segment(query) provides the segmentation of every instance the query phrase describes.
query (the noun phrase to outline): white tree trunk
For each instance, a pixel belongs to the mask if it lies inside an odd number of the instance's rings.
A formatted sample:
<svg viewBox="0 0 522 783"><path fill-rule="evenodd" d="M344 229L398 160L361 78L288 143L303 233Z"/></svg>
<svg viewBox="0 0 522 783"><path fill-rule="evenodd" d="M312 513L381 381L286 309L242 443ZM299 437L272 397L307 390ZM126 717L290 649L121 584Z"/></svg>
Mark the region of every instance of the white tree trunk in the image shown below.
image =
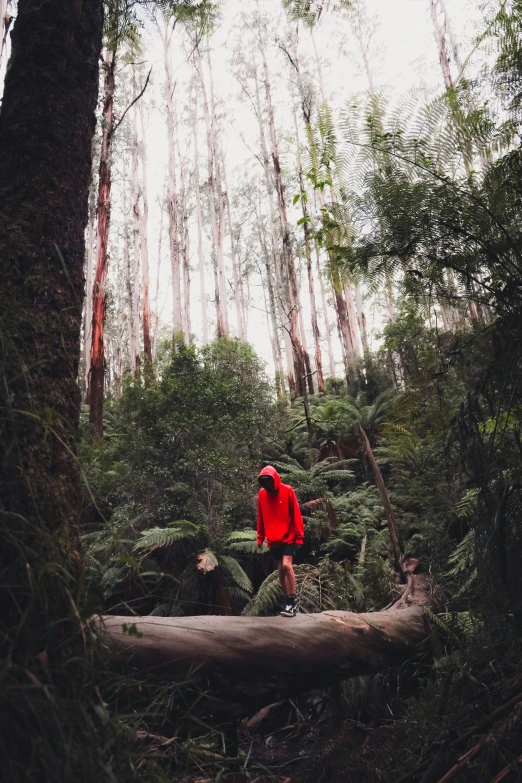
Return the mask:
<svg viewBox="0 0 522 783"><path fill-rule="evenodd" d="M235 305L238 337L242 341L246 341L246 334L243 320L241 288L242 288L242 281L238 271L238 261L236 252L231 210L226 169L223 153L221 151L224 191L224 199L226 207L229 233L234 291L234 299Z"/></svg>
<svg viewBox="0 0 522 783"><path fill-rule="evenodd" d="M151 324L149 285L148 227L148 193L147 170L147 157L144 113L142 101L139 101L139 110L141 133L140 153L142 166L141 171L141 185L142 207L140 226L140 239L142 267L142 320L144 353L147 361L152 363Z"/></svg>
<svg viewBox="0 0 522 783"><path fill-rule="evenodd" d="M141 236L141 224L142 220L140 207L141 189L138 176L139 156L139 149L137 127L137 113L135 105L133 112L131 167L131 198L133 218L132 265L131 295L132 299L131 306L131 370L135 377L139 378L141 358L140 354L139 291L139 279Z"/></svg>
<svg viewBox="0 0 522 783"><path fill-rule="evenodd" d="M296 381L292 347L283 300L283 287L280 252L276 224L276 216L273 192L274 185L271 172L260 97L259 83L256 69L255 74L255 91L256 113L258 119L262 157L269 208L272 253L277 291L276 305L280 313L283 329L287 375L290 389L295 389Z"/></svg>
<svg viewBox="0 0 522 783"><path fill-rule="evenodd" d="M179 202L180 208L179 222L180 234L180 241L183 275L183 306L182 319L185 342L186 346L191 344L190 292L190 258L189 235L186 181L184 160L182 160L181 151L178 137L177 145L179 164L181 174L180 191L180 198Z"/></svg>
<svg viewBox="0 0 522 783"><path fill-rule="evenodd" d="M123 327L124 303L122 293L121 286L118 286L116 297L117 316L116 323L116 332L115 371L115 393L116 399L120 399L122 392L123 362ZM124 278L124 269L122 275L121 262L120 258L118 258L118 280Z"/></svg>
<svg viewBox="0 0 522 783"><path fill-rule="evenodd" d="M358 324L355 309L354 297L351 284L346 282L344 286L344 293L346 302L348 321L353 349L356 359L361 358L361 350L358 331Z"/></svg>
<svg viewBox="0 0 522 783"><path fill-rule="evenodd" d="M295 377L296 381L295 390L298 396L303 396L305 392L305 356L299 333L298 318L300 307L299 294L286 207L285 191L280 164L278 146L267 61L264 51L260 46L263 67L266 102L268 111L269 129L274 177L282 231L283 256L285 264L283 280L286 312L289 323L289 329L292 346Z"/></svg>
<svg viewBox="0 0 522 783"><path fill-rule="evenodd" d="M355 302L357 313L357 320L358 328L362 344L364 356L369 353L369 344L367 331L366 318L362 294L359 285L354 285Z"/></svg>
<svg viewBox="0 0 522 783"><path fill-rule="evenodd" d="M169 31L167 23L163 38L164 55L165 87L166 93L165 100L168 158L167 199L167 209L169 221L169 239L173 300L173 322L174 334L183 332L182 319L180 259L178 236L178 199L175 157L176 123L175 108L173 96L175 88L173 80L172 69L170 58L170 45L173 29Z"/></svg>
<svg viewBox="0 0 522 783"><path fill-rule="evenodd" d="M216 211L216 198L220 198L220 194L217 188L215 169L214 137L212 131L210 114L201 56L197 57L198 73L202 90L202 102L206 133L209 194L209 207L215 256L214 261L215 293L215 300L217 324L217 337L227 336L225 313L226 303L223 299L223 295L220 282L219 269L222 264L222 244Z"/></svg>
<svg viewBox="0 0 522 783"><path fill-rule="evenodd" d="M316 245L316 263L317 275L320 283L321 303L327 340L329 364L330 377L335 379L336 375L335 362L333 350L330 320L328 310L328 305L326 299L326 295L322 272L321 268L319 248Z"/></svg>
<svg viewBox="0 0 522 783"><path fill-rule="evenodd" d="M430 6L435 38L436 40L441 68L446 89L453 89L454 83L451 71L451 65L447 49L446 38L445 39L446 32L439 20L439 0L430 0Z"/></svg>
<svg viewBox="0 0 522 783"><path fill-rule="evenodd" d="M210 93L212 152L214 164L215 184L215 194L217 201L217 211L218 215L216 257L222 314L225 335L229 336L228 304L225 265L223 248L225 225L224 206L224 199L220 153L219 131L215 100L212 66L209 46L207 52L207 63L209 79Z"/></svg>
<svg viewBox="0 0 522 783"><path fill-rule="evenodd" d="M299 181L301 193L301 202L303 217L303 225L304 241L307 269L308 285L311 313L312 330L314 341L317 386L319 393L324 393L325 390L323 372L321 347L315 295L312 261L312 252L309 221L310 217L308 209L304 174L302 164L299 132L299 128L296 109L294 104L294 123L296 134L297 156L297 162ZM301 316L301 330L304 338L304 327ZM305 342L303 341L304 350L307 351Z"/></svg>
<svg viewBox="0 0 522 783"><path fill-rule="evenodd" d="M197 126L198 98L198 90L196 85L194 100L194 106L192 116L192 127L194 158L194 179L195 203L196 219L198 239L198 260L200 287L202 330L202 339L203 345L208 345L208 327L206 301L205 272L205 268L203 246L203 231L201 210L199 156Z"/></svg>
<svg viewBox="0 0 522 783"><path fill-rule="evenodd" d="M279 330L277 318L277 307L274 293L272 265L266 242L261 226L261 215L256 211L256 221L258 232L259 243L261 248L265 266L266 283L268 291L268 301L271 324L272 324L272 343L274 358L274 368L278 382L276 385L284 395L285 391L283 364L279 334Z"/></svg>
<svg viewBox="0 0 522 783"><path fill-rule="evenodd" d="M154 310L154 326L152 342L152 350L153 358L156 357L158 334L159 330L160 312L159 301L160 279L162 255L163 225L163 221L165 206L166 176L165 178L163 192L163 196L160 205L160 218L158 244L158 248L155 285Z"/></svg>

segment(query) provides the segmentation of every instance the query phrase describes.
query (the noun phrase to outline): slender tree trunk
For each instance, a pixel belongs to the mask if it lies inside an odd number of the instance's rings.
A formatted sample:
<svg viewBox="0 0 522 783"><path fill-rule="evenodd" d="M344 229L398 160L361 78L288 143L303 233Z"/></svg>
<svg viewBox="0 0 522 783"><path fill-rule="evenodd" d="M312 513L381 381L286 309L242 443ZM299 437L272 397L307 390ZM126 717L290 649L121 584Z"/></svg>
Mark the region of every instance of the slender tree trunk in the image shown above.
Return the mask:
<svg viewBox="0 0 522 783"><path fill-rule="evenodd" d="M308 389L308 393L312 395L315 393L313 378L313 374L309 355L307 342L302 308L300 304L299 288L298 290L299 312L299 323L301 340L306 374L305 385Z"/></svg>
<svg viewBox="0 0 522 783"><path fill-rule="evenodd" d="M261 275L267 328L270 340L274 369L275 385L278 398L281 396L280 380L278 358L277 347L276 349L277 333L275 328L274 330L274 323L270 306L267 296L266 287L268 287L268 282L269 266L266 270L267 278L266 277L267 286L263 285L263 278Z"/></svg>
<svg viewBox="0 0 522 783"><path fill-rule="evenodd" d="M402 564L402 555L403 551L401 541L398 524L380 468L377 462L367 435L363 427L359 426L359 432L365 452L373 471L375 480L380 493L383 504L388 525L394 558L395 566L398 573L402 573L403 569Z"/></svg>
<svg viewBox="0 0 522 783"><path fill-rule="evenodd" d="M125 280L127 295L128 312L126 319L127 323L128 345L129 368L132 373L133 370L132 357L135 353L133 330L134 317L133 312L133 269L132 265L129 232L129 228L126 220L123 229L124 236L123 239L123 255ZM125 186L124 188L124 211L126 215L125 205L126 199Z"/></svg>
<svg viewBox="0 0 522 783"><path fill-rule="evenodd" d="M354 288L356 311L357 309L357 319L358 329L361 339L363 349L363 353L365 357L369 354L369 344L367 332L366 319L364 308L362 293L359 286L355 284Z"/></svg>
<svg viewBox="0 0 522 783"><path fill-rule="evenodd" d="M226 208L229 232L234 291L234 297L236 313L237 327L238 336L241 341L245 341L246 339L241 303L242 296L241 295L242 282L238 273L237 256L236 252L231 209L225 163L223 153L221 153L222 167L223 170L224 198Z"/></svg>
<svg viewBox="0 0 522 783"><path fill-rule="evenodd" d="M335 378L336 374L331 332L331 328L329 319L328 308L320 261L319 247L316 247L316 263L317 275L320 283L321 303L327 340L330 378Z"/></svg>
<svg viewBox="0 0 522 783"><path fill-rule="evenodd" d="M104 333L106 314L106 292L105 288L108 270L108 241L110 218L112 176L111 171L111 161L114 124L114 103L116 52L107 49L104 58L104 97L102 117L102 135L98 189L97 259L93 290L92 330L89 387L88 395L90 408L90 422L94 441L100 441L103 436L103 416L105 364L105 348ZM114 13L114 8L109 12Z"/></svg>
<svg viewBox="0 0 522 783"><path fill-rule="evenodd" d="M275 277L278 290L277 308L281 315L281 320L284 326L284 337L288 384L290 392L296 392L296 380L292 346L289 331L286 327L287 316L283 302L283 290L282 269L276 225L276 215L273 194L273 185L261 105L259 85L256 69L255 74L255 92L256 112L258 120L264 173L269 207L269 217L270 221L272 253Z"/></svg>
<svg viewBox="0 0 522 783"><path fill-rule="evenodd" d="M163 190L163 196L160 207L160 219L158 245L158 258L156 272L155 292L154 305L155 322L152 345L152 352L154 359L156 356L158 335L159 329L159 322L160 316L159 301L160 278L162 255L163 221L165 206L166 177Z"/></svg>
<svg viewBox="0 0 522 783"><path fill-rule="evenodd" d="M356 321L350 283L345 284L344 289L346 301L343 301L342 294L337 290L341 281L332 281L334 292L334 297L339 333L344 356L346 373L349 380L354 380L354 371L353 366L354 362L360 355L357 333L358 326L361 327L361 340L363 344L368 344L366 333L366 321L360 292L356 286L356 296L360 298L359 322ZM311 36L319 79L322 102L325 106L327 104L321 65L315 39L312 31ZM322 191L318 191L317 195L322 208L326 204ZM331 199L335 201L333 189L331 187ZM362 331L364 328L364 336Z"/></svg>
<svg viewBox="0 0 522 783"><path fill-rule="evenodd" d="M361 358L361 351L358 336L358 324L355 309L354 297L351 284L347 281L344 285L344 292L346 304L346 310L348 325L350 332L354 355L356 359Z"/></svg>
<svg viewBox="0 0 522 783"><path fill-rule="evenodd" d="M139 150L137 130L137 113L135 105L133 112L131 168L131 198L133 219L132 266L131 299L131 370L135 378L139 379L141 366L140 342L139 337L140 332L139 323L139 283L140 249L141 241L140 232L142 220L140 207L141 191L138 175L139 155ZM136 86L134 82L134 92L136 92Z"/></svg>
<svg viewBox="0 0 522 783"><path fill-rule="evenodd" d="M430 6L431 14L438 51L441 68L446 89L454 89L454 83L451 71L451 66L448 54L444 30L441 26L439 22L437 6L438 6L438 0L430 0Z"/></svg>
<svg viewBox="0 0 522 783"><path fill-rule="evenodd" d="M334 285L334 291L335 303L338 319L338 326L344 354L346 375L349 381L353 382L357 379L355 367L357 360L357 348L355 342L356 335L354 335L348 311L348 307L345 299L340 291Z"/></svg>
<svg viewBox="0 0 522 783"><path fill-rule="evenodd" d="M92 190L92 198L89 199L89 216L87 246L86 283L85 311L84 326L84 347L83 357L84 379L84 398L86 403L89 404L88 394L89 390L90 359L91 351L92 333L93 291L94 269L94 258L96 254L95 239L96 213L96 199L95 192Z"/></svg>
<svg viewBox="0 0 522 783"><path fill-rule="evenodd" d="M194 174L195 180L194 185L195 197L196 220L198 236L198 257L200 288L202 327L202 339L203 345L208 345L208 327L206 303L205 270L203 247L203 231L201 209L200 190L199 167L199 155L197 131L198 91L196 85L194 101L194 108L192 116L192 128L194 152Z"/></svg>
<svg viewBox="0 0 522 783"><path fill-rule="evenodd" d="M268 111L269 127L272 150L272 160L275 185L279 208L282 232L283 254L285 261L285 272L288 282L287 301L286 303L290 337L292 344L296 383L296 392L298 396L303 396L305 392L305 360L303 348L299 336L298 322L299 302L299 295L286 207L285 192L280 163L270 85L267 62L263 50L261 50L263 66L266 101Z"/></svg>
<svg viewBox="0 0 522 783"><path fill-rule="evenodd" d="M396 319L396 309L395 302L393 294L393 282L391 278L386 274L386 289L385 294L389 320L392 324Z"/></svg>
<svg viewBox="0 0 522 783"><path fill-rule="evenodd" d="M266 281L268 292L268 300L270 316L272 327L274 359L274 367L276 375L276 388L281 394L285 394L283 364L279 336L279 332L277 320L277 307L275 299L271 264L270 263L270 257L264 236L261 227L261 219L259 213L256 212L256 220L258 231L259 240L265 264Z"/></svg>
<svg viewBox="0 0 522 783"><path fill-rule="evenodd" d="M336 317L336 323L341 350L344 368L345 368L345 375L350 379L351 379L349 367L351 366L347 352L345 343L346 341L343 331L341 318L339 313L339 309L341 305L345 306L344 300L340 299L339 298L334 288L333 290L334 306Z"/></svg>
<svg viewBox="0 0 522 783"><path fill-rule="evenodd" d="M299 130L296 113L294 108L294 121L296 133L298 173L301 193L301 202L303 218L303 227L309 294L311 310L312 331L314 339L316 372L318 389L318 393L325 393L325 388L322 364L322 358L320 342L320 337L315 296L312 262L312 253L309 222L310 218L307 202L305 182L301 158Z"/></svg>
<svg viewBox="0 0 522 783"><path fill-rule="evenodd" d="M175 88L173 80L170 58L170 45L173 29L169 31L168 23L163 40L164 48L164 59L166 102L166 118L168 153L167 207L169 222L169 241L173 297L173 327L175 336L183 331L182 320L180 253L178 237L178 214L179 210L176 175L175 152L176 128L176 122L173 96Z"/></svg>
<svg viewBox="0 0 522 783"><path fill-rule="evenodd" d="M142 195L142 209L140 229L142 270L142 309L143 347L146 362L150 370L152 362L151 321L149 289L149 268L148 245L148 209L147 154L144 115L143 105L140 100L139 107L141 134L141 142L140 147L142 167L141 187Z"/></svg>
<svg viewBox="0 0 522 783"><path fill-rule="evenodd" d="M116 329L117 327L116 344L115 373L115 393L116 399L120 399L122 392L123 362L123 336L122 332L123 328L123 304L121 292L119 290L116 297L117 311L117 320Z"/></svg>
<svg viewBox="0 0 522 783"><path fill-rule="evenodd" d="M185 168L181 155L181 151L178 137L177 142L178 157L181 175L180 190L180 243L182 260L183 276L183 329L185 337L185 344L190 346L191 342L190 294L190 255L187 198Z"/></svg>
<svg viewBox="0 0 522 783"><path fill-rule="evenodd" d="M64 632L73 633L72 624L63 622L70 614L70 602L65 603L66 587L74 594L80 565L76 527L81 507L82 489L76 451L80 405L78 374L84 286L85 237L99 73L98 68L102 39L103 12L101 0L80 4L54 0L20 0L12 37L12 52L6 76L0 115L0 307L1 318L0 399L2 425L0 429L0 493L4 532L0 556L3 590L0 653L14 671L32 669L36 651L49 651L49 659L58 668L62 665ZM22 744L24 729L14 715L16 741ZM28 739L27 758L34 752L33 737ZM54 682L58 698L66 682ZM65 655L70 656L71 648L67 642Z"/></svg>
<svg viewBox="0 0 522 783"><path fill-rule="evenodd" d="M223 191L221 165L219 153L220 147L218 126L214 92L214 88L210 48L207 47L207 64L209 77L210 93L211 125L211 134L212 140L211 145L213 160L213 168L215 180L215 195L217 202L217 235L216 258L221 306L224 330L224 334L228 337L229 331L228 310L225 267L223 248L225 220L224 213L224 196Z"/></svg>
<svg viewBox="0 0 522 783"><path fill-rule="evenodd" d="M243 317L243 321L245 333L245 339L248 339L249 306L249 304L251 302L250 291L250 280L248 275L241 278L241 300ZM245 293L245 286L246 288L246 296Z"/></svg>
<svg viewBox="0 0 522 783"><path fill-rule="evenodd" d="M298 121L294 103L294 123L296 134L298 172L301 194L301 203L303 214L303 223L309 290L312 314L312 330L314 338L316 365L316 370L318 378L318 388L320 392L324 392L324 383L319 333L315 300L311 254L311 245L308 225L310 218L308 211L304 176L302 168ZM291 35L293 50L293 61L290 57L292 63L296 70L298 78L298 83L305 126L309 129L310 123L310 115L306 105L305 91L302 82L297 47L297 42L295 36ZM300 320L304 354L310 393L313 393L312 376L309 367L308 351L305 340L305 333L302 316L302 312L300 309Z"/></svg>
<svg viewBox="0 0 522 783"><path fill-rule="evenodd" d="M215 159L212 129L201 57L198 56L198 70L202 91L202 102L206 133L209 194L209 207L215 255L213 260L214 264L215 292L215 300L217 324L217 337L221 338L227 334L224 311L227 303L222 299L222 292L220 284L219 273L220 260L217 255L222 252L222 247L218 224L218 219L216 215L216 197L220 198L217 190L215 172Z"/></svg>

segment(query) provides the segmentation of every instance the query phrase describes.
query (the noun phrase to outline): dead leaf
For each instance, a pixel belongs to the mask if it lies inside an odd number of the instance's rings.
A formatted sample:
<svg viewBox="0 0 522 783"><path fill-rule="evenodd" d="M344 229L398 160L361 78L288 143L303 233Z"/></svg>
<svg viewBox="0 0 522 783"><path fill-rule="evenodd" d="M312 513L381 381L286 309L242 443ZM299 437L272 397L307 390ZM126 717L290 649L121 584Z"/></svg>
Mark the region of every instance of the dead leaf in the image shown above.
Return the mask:
<svg viewBox="0 0 522 783"><path fill-rule="evenodd" d="M204 552L198 555L198 559L197 568L204 573L207 573L214 570L218 565L218 561L216 557L212 551L207 548Z"/></svg>

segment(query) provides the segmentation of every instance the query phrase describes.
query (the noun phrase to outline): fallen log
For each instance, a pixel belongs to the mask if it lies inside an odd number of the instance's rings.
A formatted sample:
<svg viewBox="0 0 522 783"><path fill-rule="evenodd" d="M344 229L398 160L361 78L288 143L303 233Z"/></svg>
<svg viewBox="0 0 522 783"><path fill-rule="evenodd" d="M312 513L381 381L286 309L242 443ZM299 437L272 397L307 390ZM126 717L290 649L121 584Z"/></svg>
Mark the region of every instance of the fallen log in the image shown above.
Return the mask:
<svg viewBox="0 0 522 783"><path fill-rule="evenodd" d="M294 618L269 617L202 616L185 618L104 616L92 620L111 661L118 665L129 666L139 673L148 672L164 680L179 681L189 678L206 692L210 701L204 709L211 714L237 718L251 715L264 706L316 688L324 687L349 677L370 674L389 669L404 661L418 658L426 650L428 634L422 607L413 606L394 612L357 613L338 611L298 615Z"/></svg>

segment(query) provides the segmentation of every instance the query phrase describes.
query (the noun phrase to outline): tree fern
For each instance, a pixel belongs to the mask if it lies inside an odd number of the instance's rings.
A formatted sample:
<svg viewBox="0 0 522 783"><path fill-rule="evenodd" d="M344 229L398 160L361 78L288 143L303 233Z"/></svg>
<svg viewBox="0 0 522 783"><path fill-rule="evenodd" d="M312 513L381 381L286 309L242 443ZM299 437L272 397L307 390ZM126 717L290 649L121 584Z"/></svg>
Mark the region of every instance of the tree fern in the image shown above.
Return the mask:
<svg viewBox="0 0 522 783"><path fill-rule="evenodd" d="M219 564L224 568L235 583L241 590L248 594L252 593L253 589L251 581L236 559L228 555L221 554L217 556Z"/></svg>
<svg viewBox="0 0 522 783"><path fill-rule="evenodd" d="M228 551L235 553L255 554L268 552L268 548L265 542L263 543L262 547L258 547L257 542L257 532L252 529L247 529L242 531L235 531L229 534L225 539L225 546Z"/></svg>
<svg viewBox="0 0 522 783"><path fill-rule="evenodd" d="M200 527L186 520L181 520L171 523L171 527L165 528L160 528L156 527L141 532L140 538L134 546L132 551L152 551L155 549L168 547L180 541L192 539L198 536L201 531Z"/></svg>

